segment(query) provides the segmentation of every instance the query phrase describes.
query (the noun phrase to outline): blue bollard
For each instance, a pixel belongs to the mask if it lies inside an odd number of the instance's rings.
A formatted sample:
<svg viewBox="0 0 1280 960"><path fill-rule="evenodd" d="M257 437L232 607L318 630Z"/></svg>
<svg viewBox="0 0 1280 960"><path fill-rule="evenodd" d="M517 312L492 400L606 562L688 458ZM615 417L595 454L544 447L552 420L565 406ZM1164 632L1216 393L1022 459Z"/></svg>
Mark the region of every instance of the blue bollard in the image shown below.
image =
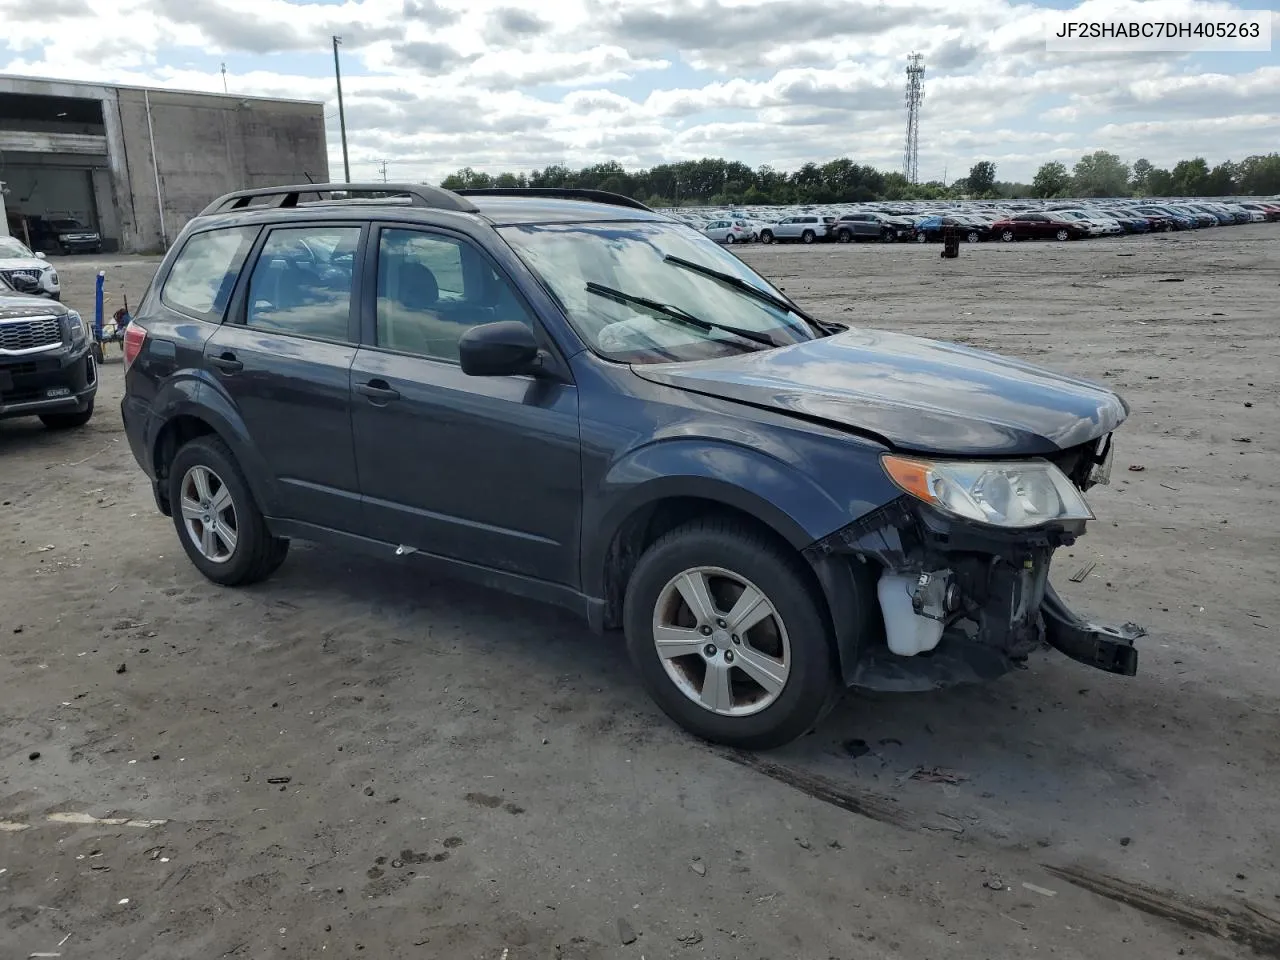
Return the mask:
<svg viewBox="0 0 1280 960"><path fill-rule="evenodd" d="M94 323L95 341L100 343L103 339L104 319L104 295L105 271L99 271L96 278L95 291L95 308Z"/></svg>

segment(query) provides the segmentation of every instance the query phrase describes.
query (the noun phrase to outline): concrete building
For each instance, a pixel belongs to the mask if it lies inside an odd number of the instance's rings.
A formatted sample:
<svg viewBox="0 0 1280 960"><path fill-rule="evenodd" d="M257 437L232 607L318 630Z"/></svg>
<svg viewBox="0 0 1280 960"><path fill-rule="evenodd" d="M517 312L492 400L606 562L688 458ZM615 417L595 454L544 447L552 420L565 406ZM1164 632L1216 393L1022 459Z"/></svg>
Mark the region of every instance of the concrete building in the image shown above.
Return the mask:
<svg viewBox="0 0 1280 960"><path fill-rule="evenodd" d="M323 103L90 84L0 75L0 233L5 230L42 248L50 219L73 218L101 233L105 251L156 252L165 249L185 223L213 198L234 189L329 179Z"/></svg>

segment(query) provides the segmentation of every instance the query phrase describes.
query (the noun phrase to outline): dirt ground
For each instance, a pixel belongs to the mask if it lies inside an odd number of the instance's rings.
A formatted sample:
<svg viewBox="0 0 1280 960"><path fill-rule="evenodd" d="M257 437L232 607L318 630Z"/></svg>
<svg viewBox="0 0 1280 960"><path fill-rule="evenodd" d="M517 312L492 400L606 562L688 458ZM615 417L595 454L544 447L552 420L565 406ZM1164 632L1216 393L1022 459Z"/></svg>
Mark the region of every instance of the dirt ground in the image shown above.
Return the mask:
<svg viewBox="0 0 1280 960"><path fill-rule="evenodd" d="M274 580L245 591L222 590L197 575L153 501L121 433L119 353L104 367L98 414L85 430L56 436L29 422L0 423L0 957L178 960L182 958L741 958L1146 958L1280 956L1280 693L1275 631L1280 624L1279 224L1071 244L964 245L957 261L940 260L938 246L755 247L738 252L822 316L965 342L1100 379L1121 390L1134 410L1120 437L1113 484L1089 495L1100 520L1058 563L1055 583L1084 612L1147 626L1137 678L1112 678L1047 652L999 683L929 696L851 698L802 743L753 758L712 749L674 730L642 694L616 637L602 641L564 614L396 566L299 546ZM91 312L93 270L108 270L109 311L125 291L136 304L155 262L79 257L59 262L69 303ZM1090 561L1097 564L1082 584L1067 579Z"/></svg>

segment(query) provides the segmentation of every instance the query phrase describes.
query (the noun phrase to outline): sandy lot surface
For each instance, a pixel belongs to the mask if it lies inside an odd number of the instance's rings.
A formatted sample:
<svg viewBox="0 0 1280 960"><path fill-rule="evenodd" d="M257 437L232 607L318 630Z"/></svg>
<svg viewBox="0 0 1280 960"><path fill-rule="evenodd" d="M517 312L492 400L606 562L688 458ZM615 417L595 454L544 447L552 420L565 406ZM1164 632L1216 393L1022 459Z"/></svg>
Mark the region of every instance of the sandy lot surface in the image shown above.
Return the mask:
<svg viewBox="0 0 1280 960"><path fill-rule="evenodd" d="M149 960L188 958L772 958L1134 958L1280 956L1279 625L1280 225L1258 225L1155 238L963 247L958 261L941 261L937 245L750 248L740 254L822 315L970 343L1105 380L1131 401L1112 486L1090 494L1100 521L1058 564L1055 583L1084 612L1147 626L1137 678L1112 678L1047 652L999 683L932 696L851 698L814 734L788 749L746 758L707 747L674 730L642 694L616 637L602 641L561 613L385 564L298 546L273 581L243 591L208 584L183 557L170 522L157 513L121 432L119 359L104 368L98 415L84 431L52 436L31 422L0 423L0 956ZM123 291L136 303L154 263L82 258L59 262L69 303L91 311L93 270L108 269L109 310ZM1066 579L1089 561L1097 564L1082 584Z"/></svg>

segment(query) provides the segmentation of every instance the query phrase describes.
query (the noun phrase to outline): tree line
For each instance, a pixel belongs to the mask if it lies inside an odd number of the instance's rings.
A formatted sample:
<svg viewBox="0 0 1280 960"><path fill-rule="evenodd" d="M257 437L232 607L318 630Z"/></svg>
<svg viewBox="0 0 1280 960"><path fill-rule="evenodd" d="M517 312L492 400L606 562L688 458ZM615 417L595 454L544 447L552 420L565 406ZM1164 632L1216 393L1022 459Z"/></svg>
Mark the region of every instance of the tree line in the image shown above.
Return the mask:
<svg viewBox="0 0 1280 960"><path fill-rule="evenodd" d="M1280 154L1252 155L1239 162L1226 161L1211 168L1203 157L1180 161L1167 171L1141 158L1129 165L1115 154L1100 150L1081 157L1070 170L1058 161L1043 163L1030 184L997 180L997 164L989 160L975 163L966 176L947 184L939 180L913 185L899 172L885 172L843 157L823 164L807 163L791 172L764 165L754 169L743 163L715 157L629 171L616 162L600 163L574 170L561 164L526 173L509 172L493 175L467 167L446 177L440 185L450 189L497 187L549 187L597 189L629 196L654 207L693 205L775 205L910 200L993 199L1142 196L1158 197L1280 195Z"/></svg>

